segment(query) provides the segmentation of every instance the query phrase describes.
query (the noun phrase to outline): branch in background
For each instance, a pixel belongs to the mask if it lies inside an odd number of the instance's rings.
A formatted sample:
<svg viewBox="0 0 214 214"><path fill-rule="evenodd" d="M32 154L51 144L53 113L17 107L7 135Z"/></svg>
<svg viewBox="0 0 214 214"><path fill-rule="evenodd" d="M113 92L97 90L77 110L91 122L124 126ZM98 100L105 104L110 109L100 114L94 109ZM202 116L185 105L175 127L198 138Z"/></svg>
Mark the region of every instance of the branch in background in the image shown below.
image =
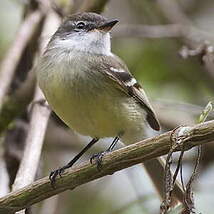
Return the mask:
<svg viewBox="0 0 214 214"><path fill-rule="evenodd" d="M66 171L62 176L56 180L56 189L52 188L48 177L39 180L26 187L11 193L0 199L0 214L6 214L23 209L31 205L57 194L66 190L71 190L81 185L104 176L113 174L118 171L134 165L168 153L171 146L171 137L172 131L160 135L131 145L108 154L104 157L102 163L103 167L101 171L97 171L96 164L86 163L78 167L75 167ZM188 133L183 136L185 138L182 142L185 149L186 150L198 145L214 141L214 121L211 121L191 127L186 127L186 131L188 128ZM181 129L177 128L177 132L181 135Z"/></svg>
<svg viewBox="0 0 214 214"><path fill-rule="evenodd" d="M194 26L188 18L183 12L176 1L164 0L158 0L157 2L159 6L166 18L172 22L172 24L162 25L154 25L156 26L149 25L122 25L118 26L114 33L115 37L128 37L151 38L181 38L186 46L184 46L180 52L180 54L184 59L190 56L194 56L199 55L200 57L200 61L203 62L207 71L205 77L208 82L211 89L214 90L214 88L211 80L214 79L214 46L208 41L213 41L213 35L208 32L199 29Z"/></svg>
<svg viewBox="0 0 214 214"><path fill-rule="evenodd" d="M158 0L157 2L159 6L166 18L170 20L172 23L176 23L185 24L189 29L193 29L195 30L191 30L189 34L184 33L182 38L187 47L184 47L180 53L183 58L187 58L189 56L193 56L197 55L201 56L201 60L205 65L205 67L207 71L207 73L211 79L214 79L214 47L207 41L212 41L213 37L213 36L206 32L200 30L194 27L194 26L188 18L183 12L176 1L166 0Z"/></svg>
<svg viewBox="0 0 214 214"><path fill-rule="evenodd" d="M29 130L26 138L26 142L23 157L13 185L13 190L16 190L28 185L34 181L37 170L39 163L40 158L43 144L46 130L51 110L45 105L38 104L38 101L46 99L37 85L34 97L32 115ZM55 20L55 17L53 17L49 7L48 2L44 2L48 5L45 5L47 10L47 16L42 35L47 34L51 34L56 30L51 28L50 29L50 25L54 25L53 22L58 23L58 19ZM41 41L40 48L42 54L47 44L47 38ZM24 214L26 210L21 210L16 214Z"/></svg>
<svg viewBox="0 0 214 214"><path fill-rule="evenodd" d="M43 10L38 9L32 0L28 5L30 6L34 5L36 7L30 9L24 6L25 15L23 20L17 33L16 38L4 58L1 65L0 72L0 116L1 120L0 125L1 128L6 129L8 125L15 117L20 115L24 118L23 113L26 109L27 104L29 103L32 98L35 84L35 77L33 73L28 74L32 64L34 54L36 51L37 44L40 33L40 29L44 20L44 15ZM15 176L12 175L17 172L19 162L17 158L7 159L11 157L8 151L4 151L4 157L5 161L10 180L10 186ZM23 141L20 142L18 138L22 135L24 140L23 130L17 135L15 134L20 131L19 129L15 130L13 131L8 131L5 136L4 140L2 135L2 141L4 141L4 145L6 147L14 143L14 141L6 141L12 138L14 139L17 138L17 144L21 144ZM23 82L24 79L25 81L23 85L19 87L20 82ZM10 93L10 97L6 96ZM1 130L0 135L1 135L3 130ZM8 133L12 134L9 137ZM13 92L16 95L12 95ZM8 183L4 185L8 186ZM18 88L19 88L17 92L16 89ZM11 169L10 167L14 167Z"/></svg>
<svg viewBox="0 0 214 214"><path fill-rule="evenodd" d="M180 23L176 24L158 25L119 25L114 33L114 37L118 37L151 38L181 38L186 45L179 52L181 56L185 59L190 56L194 56L199 55L200 62L204 62L207 72L204 73L203 77L207 83L208 86L214 91L214 86L212 81L214 78L214 47L207 41L213 41L213 35L208 33L209 32L202 31L196 28L191 25L187 25L186 22L184 24Z"/></svg>
<svg viewBox="0 0 214 214"><path fill-rule="evenodd" d="M199 45L200 42L209 40L213 39L211 35L207 32L204 32L192 26L190 26L186 24L178 23L174 23L176 24L155 25L150 25L134 24L136 25L130 24L122 24L117 27L114 32L114 37L129 37L150 38L179 38L181 37L187 40L192 40L192 44L190 45ZM202 51L197 52L199 53L195 52L198 54Z"/></svg>
<svg viewBox="0 0 214 214"><path fill-rule="evenodd" d="M1 80L0 89L0 111L3 103L3 100L7 93L10 86L10 84L14 76L14 73L21 57L23 51L27 44L31 39L34 34L34 32L37 28L37 27L41 20L44 16L42 11L40 10L36 10L38 11L33 12L29 15L26 18L20 28L19 32L17 34L16 38L4 59L3 60L1 64L0 71L0 82Z"/></svg>
<svg viewBox="0 0 214 214"><path fill-rule="evenodd" d="M212 78L213 80L214 78L214 47L213 45L209 45L205 47L205 53L202 58L202 59L205 64L205 66L207 70L209 73L209 74Z"/></svg>
<svg viewBox="0 0 214 214"><path fill-rule="evenodd" d="M31 116L30 126L26 140L26 146L24 152L23 157L21 161L20 166L15 179L13 186L13 190L16 190L21 188L32 183L35 177L37 170L40 158L42 148L43 144L43 140L45 135L46 128L50 113L50 109L37 103L38 104L34 104L32 112L32 118ZM34 100L35 102L39 100L44 99L43 95L39 88L37 87ZM22 211L18 213L24 213L24 211Z"/></svg>
<svg viewBox="0 0 214 214"><path fill-rule="evenodd" d="M176 24L156 25L145 25L139 24L135 25L131 24L120 24L122 25L118 25L114 32L114 37L119 37L119 38L123 37L146 38L170 38L179 37L188 29L185 29L185 26L180 24Z"/></svg>

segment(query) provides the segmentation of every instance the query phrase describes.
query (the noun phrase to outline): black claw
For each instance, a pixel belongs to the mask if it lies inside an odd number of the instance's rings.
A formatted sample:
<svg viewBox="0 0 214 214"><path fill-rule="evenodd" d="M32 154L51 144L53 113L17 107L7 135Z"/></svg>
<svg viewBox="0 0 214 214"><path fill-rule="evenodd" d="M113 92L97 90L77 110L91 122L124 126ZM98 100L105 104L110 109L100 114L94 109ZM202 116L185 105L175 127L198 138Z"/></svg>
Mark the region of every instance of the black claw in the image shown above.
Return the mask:
<svg viewBox="0 0 214 214"><path fill-rule="evenodd" d="M101 171L102 167L102 160L103 156L108 152L105 151L103 152L97 153L92 155L92 158L91 156L90 161L91 165L94 159L97 166L98 171Z"/></svg>
<svg viewBox="0 0 214 214"><path fill-rule="evenodd" d="M63 176L61 175L64 171L64 168L62 168L64 167L60 168L51 172L49 176L49 181L50 179L51 185L54 189L55 187L56 177L59 175L61 177Z"/></svg>

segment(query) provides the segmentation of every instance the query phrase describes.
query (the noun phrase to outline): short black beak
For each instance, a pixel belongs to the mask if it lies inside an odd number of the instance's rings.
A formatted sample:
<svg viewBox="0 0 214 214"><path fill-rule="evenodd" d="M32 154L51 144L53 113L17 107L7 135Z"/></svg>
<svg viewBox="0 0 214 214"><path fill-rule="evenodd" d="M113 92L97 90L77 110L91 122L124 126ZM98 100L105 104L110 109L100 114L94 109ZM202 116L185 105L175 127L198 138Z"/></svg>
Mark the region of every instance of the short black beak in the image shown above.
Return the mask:
<svg viewBox="0 0 214 214"><path fill-rule="evenodd" d="M104 23L103 24L98 26L98 27L95 28L97 29L105 32L109 32L116 23L119 22L118 20L114 19L113 20L109 20Z"/></svg>

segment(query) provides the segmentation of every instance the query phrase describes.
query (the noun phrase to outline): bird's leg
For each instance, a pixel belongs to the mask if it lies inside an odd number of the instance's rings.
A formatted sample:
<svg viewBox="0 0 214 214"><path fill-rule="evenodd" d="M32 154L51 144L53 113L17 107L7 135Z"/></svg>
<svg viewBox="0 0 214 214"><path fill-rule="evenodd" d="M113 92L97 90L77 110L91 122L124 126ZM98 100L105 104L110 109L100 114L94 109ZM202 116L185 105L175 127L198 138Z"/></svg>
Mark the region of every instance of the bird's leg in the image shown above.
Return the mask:
<svg viewBox="0 0 214 214"><path fill-rule="evenodd" d="M91 147L100 139L96 138L93 138L87 146L83 148L81 152L76 155L69 163L62 167L57 169L57 170L52 171L49 176L50 182L51 180L51 185L54 187L55 182L58 175L61 176L61 175L64 171L66 169L72 167L75 162Z"/></svg>
<svg viewBox="0 0 214 214"><path fill-rule="evenodd" d="M100 172L102 165L102 159L105 154L112 151L116 145L119 139L119 136L115 137L113 141L107 150L105 151L100 152L92 155L92 157L90 159L91 164L94 159L97 165L97 168Z"/></svg>

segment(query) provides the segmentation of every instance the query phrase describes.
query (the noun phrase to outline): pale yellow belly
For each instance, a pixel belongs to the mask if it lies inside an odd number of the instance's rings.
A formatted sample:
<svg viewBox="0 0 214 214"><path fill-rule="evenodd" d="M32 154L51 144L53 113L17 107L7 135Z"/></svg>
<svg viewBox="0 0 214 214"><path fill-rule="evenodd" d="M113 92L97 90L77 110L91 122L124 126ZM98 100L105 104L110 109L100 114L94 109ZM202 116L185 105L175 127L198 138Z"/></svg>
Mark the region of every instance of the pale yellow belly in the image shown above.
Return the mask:
<svg viewBox="0 0 214 214"><path fill-rule="evenodd" d="M103 89L98 90L91 87L77 87L77 84L74 88L70 87L63 87L66 85L60 84L52 81L52 83L48 85L49 90L44 90L46 91L45 95L50 105L55 112L67 125L81 134L84 135L101 138L104 137L116 137L119 133L124 132L128 129L137 129L140 123L143 123L144 119L140 113L137 109L141 110L138 104L136 104L134 100L129 98L122 92L116 89L112 91L107 89L103 90Z"/></svg>

